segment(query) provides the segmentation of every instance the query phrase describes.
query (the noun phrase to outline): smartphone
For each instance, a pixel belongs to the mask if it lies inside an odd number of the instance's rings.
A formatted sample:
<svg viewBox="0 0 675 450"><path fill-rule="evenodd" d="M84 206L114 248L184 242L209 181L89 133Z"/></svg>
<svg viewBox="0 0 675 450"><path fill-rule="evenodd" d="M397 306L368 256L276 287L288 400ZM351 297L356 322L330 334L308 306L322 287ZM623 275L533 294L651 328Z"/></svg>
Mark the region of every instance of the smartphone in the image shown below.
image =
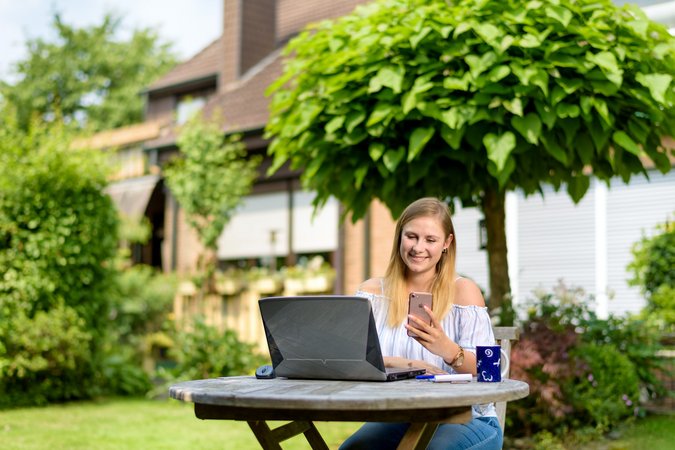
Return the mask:
<svg viewBox="0 0 675 450"><path fill-rule="evenodd" d="M424 292L411 292L409 295L409 303L408 314L416 316L424 320L429 324L431 324L431 319L429 315L423 307L425 305L432 309L432 294ZM409 330L408 330L407 335L415 338L417 335ZM407 324L411 324L410 318ZM412 326L416 326L413 322Z"/></svg>

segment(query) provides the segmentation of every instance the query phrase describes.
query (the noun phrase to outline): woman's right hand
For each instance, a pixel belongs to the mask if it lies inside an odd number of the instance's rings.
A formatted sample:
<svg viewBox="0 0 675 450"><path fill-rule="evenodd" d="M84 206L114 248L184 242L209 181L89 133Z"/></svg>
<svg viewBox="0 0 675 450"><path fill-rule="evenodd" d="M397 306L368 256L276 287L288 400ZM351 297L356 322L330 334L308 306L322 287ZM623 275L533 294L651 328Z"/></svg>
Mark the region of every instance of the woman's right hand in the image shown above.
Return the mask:
<svg viewBox="0 0 675 450"><path fill-rule="evenodd" d="M413 360L400 357L384 357L385 367L398 368L421 368L426 369L426 373L433 375L447 374L447 372L436 366L428 363L422 360Z"/></svg>

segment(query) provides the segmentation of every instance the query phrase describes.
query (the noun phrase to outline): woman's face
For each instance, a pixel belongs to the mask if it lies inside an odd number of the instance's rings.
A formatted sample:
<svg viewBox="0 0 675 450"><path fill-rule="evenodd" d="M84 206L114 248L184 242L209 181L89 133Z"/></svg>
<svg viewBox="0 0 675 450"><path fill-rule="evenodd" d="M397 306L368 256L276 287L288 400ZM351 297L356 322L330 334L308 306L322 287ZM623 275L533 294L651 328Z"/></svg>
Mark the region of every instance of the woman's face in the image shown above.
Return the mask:
<svg viewBox="0 0 675 450"><path fill-rule="evenodd" d="M436 266L442 255L443 249L448 247L452 239L452 234L446 238L440 220L435 217L418 217L407 223L402 229L400 249L400 256L410 272L416 273L435 272Z"/></svg>

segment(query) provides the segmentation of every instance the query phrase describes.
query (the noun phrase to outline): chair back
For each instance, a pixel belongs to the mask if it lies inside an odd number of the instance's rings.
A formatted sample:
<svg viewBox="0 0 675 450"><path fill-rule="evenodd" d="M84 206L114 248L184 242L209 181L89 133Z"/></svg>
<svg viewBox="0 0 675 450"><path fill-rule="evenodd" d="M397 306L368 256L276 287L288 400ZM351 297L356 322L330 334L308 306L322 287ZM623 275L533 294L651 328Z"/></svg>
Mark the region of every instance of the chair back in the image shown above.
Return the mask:
<svg viewBox="0 0 675 450"><path fill-rule="evenodd" d="M505 378L509 378L510 374L510 361L512 342L519 339L520 330L516 327L493 327L493 333L497 344L501 346L505 356L509 358L508 365L508 369ZM503 431L505 428L505 420L506 406L507 402L496 402L496 408L499 422Z"/></svg>

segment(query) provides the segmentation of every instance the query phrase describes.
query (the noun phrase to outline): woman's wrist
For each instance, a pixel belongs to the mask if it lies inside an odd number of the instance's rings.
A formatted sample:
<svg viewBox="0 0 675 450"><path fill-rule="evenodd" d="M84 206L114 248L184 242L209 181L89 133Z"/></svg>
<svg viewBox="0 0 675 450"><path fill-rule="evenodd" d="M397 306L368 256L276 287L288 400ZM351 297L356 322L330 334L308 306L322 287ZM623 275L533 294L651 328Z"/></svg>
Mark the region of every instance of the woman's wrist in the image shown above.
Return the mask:
<svg viewBox="0 0 675 450"><path fill-rule="evenodd" d="M460 345L456 344L457 348L450 358L444 358L444 362L448 365L455 369L459 368L463 365L464 361L464 349Z"/></svg>

